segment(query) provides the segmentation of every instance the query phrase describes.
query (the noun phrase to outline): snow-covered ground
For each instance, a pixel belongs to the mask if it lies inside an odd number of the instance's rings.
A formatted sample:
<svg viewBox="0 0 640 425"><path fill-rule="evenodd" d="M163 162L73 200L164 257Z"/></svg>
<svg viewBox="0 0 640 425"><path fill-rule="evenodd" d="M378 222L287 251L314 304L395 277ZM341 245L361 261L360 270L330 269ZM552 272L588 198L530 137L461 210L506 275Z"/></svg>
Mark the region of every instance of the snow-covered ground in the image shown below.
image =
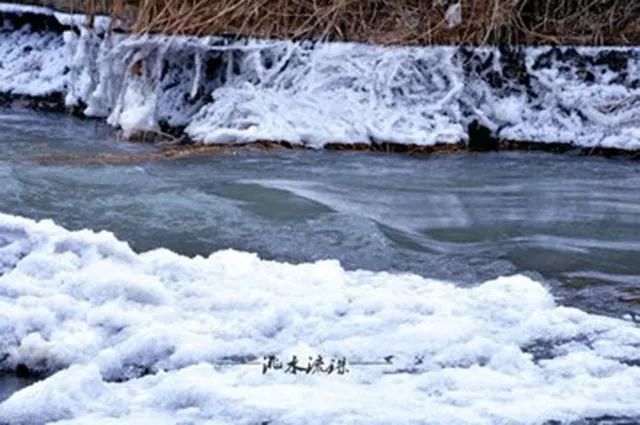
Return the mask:
<svg viewBox="0 0 640 425"><path fill-rule="evenodd" d="M21 14L21 6L0 6L5 28L0 34L0 53L4 54L0 70L0 92L22 95L43 95L57 92L66 95L68 106L82 107L87 116L102 117L129 133L160 130L164 125L181 128L196 141L207 143L233 143L267 140L321 147L328 143L363 143L388 142L417 145L457 143L468 140L467 126L475 120L492 130L495 136L512 140L548 143L563 142L585 147L611 147L634 150L640 149L640 48L513 47L509 48L387 47L349 43L321 43L268 40L240 40L158 36L104 35L109 20L98 20L94 29L82 28L82 17L47 12L42 8L26 8L22 13L41 13L70 29L64 33L33 32L30 28L14 28L11 17Z"/></svg>
<svg viewBox="0 0 640 425"><path fill-rule="evenodd" d="M608 318L557 305L546 287L523 276L504 277L469 289L412 275L346 271L335 261L296 265L264 261L249 253L222 251L205 258L186 258L166 250L137 254L109 233L69 232L48 221L38 222L0 214L0 360L0 368L12 370L22 363L32 370L55 374L17 393L0 405L0 423L35 424L56 421L67 424L125 423L248 423L316 424L435 423L537 423L608 415L640 417L640 328L631 321ZM383 362L385 356L395 356L390 365L350 365L346 375L293 375L275 371L263 375L258 361L267 354L289 360L294 354L306 360L307 356L346 357L349 362Z"/></svg>

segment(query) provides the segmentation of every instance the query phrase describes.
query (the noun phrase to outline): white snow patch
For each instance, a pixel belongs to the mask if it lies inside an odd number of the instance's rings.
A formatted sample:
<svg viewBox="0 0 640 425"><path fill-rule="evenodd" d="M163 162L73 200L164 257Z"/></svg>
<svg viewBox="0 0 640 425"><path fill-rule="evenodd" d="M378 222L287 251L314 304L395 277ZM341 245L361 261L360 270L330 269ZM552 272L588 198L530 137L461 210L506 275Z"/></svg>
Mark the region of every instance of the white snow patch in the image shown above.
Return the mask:
<svg viewBox="0 0 640 425"><path fill-rule="evenodd" d="M0 214L0 358L7 357L1 366L9 369L25 363L30 369L60 372L0 403L0 423L35 424L59 420L66 424L112 423L133 424L146 417L150 423L368 423L536 423L607 415L640 416L640 329L631 322L598 316L557 305L546 287L523 276L505 277L467 289L413 275L346 271L335 261L295 265L260 260L256 255L231 251L216 252L209 257L186 258L165 250L137 254L109 233L69 232L48 221L37 222ZM380 361L385 355L397 356L389 366L350 366L351 374L340 376L295 376L274 372L262 376L260 367L241 361L274 353L283 357L294 355L346 356L350 361ZM226 367L220 365L234 358L241 364ZM423 356L424 363L415 367L414 356Z"/></svg>
<svg viewBox="0 0 640 425"><path fill-rule="evenodd" d="M97 62L99 66L93 76L94 92L71 88L73 92L86 93L73 97L70 103L85 102L89 114L108 113L110 123L130 132L158 129L161 122L186 127L186 133L196 140L208 143L241 143L262 140L287 141L317 148L331 142L350 143L392 142L422 145L459 142L466 137L457 100L463 87L459 67L455 66L455 49L396 49L347 43L310 44L279 41L258 41L230 42L220 38L152 37L126 37L115 35L109 43L94 41L95 49L82 48L88 53L84 60L76 60L75 73L83 74L85 67ZM82 34L76 42L80 45L90 42L88 34Z"/></svg>
<svg viewBox="0 0 640 425"><path fill-rule="evenodd" d="M76 14L57 11L48 7L13 3L0 3L0 13L14 14L16 15L31 14L54 17L60 24L71 27L86 27L88 22L87 14ZM112 23L111 17L98 15L94 17L92 29L98 32L103 33L110 29L121 28L121 23L117 21Z"/></svg>
<svg viewBox="0 0 640 425"><path fill-rule="evenodd" d="M0 13L4 13L23 14L28 13L41 15L48 16L54 16L54 11L47 7L31 5L20 4L14 3L0 3Z"/></svg>
<svg viewBox="0 0 640 425"><path fill-rule="evenodd" d="M0 31L0 92L29 96L44 96L53 93L63 93L66 89L68 81L65 68L67 64L67 49L62 39L54 34L45 34L33 33L27 27L14 31Z"/></svg>

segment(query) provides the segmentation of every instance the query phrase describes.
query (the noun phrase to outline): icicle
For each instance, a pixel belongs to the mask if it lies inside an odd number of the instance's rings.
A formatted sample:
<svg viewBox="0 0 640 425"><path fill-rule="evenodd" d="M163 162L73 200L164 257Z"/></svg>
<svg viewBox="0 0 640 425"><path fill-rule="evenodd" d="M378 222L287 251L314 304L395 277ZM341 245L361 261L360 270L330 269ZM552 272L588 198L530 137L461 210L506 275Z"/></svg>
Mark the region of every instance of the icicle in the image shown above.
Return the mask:
<svg viewBox="0 0 640 425"><path fill-rule="evenodd" d="M196 51L194 55L194 75L193 82L190 94L190 99L193 100L197 97L201 83L202 77L202 70L203 66L202 59L202 55L200 51Z"/></svg>

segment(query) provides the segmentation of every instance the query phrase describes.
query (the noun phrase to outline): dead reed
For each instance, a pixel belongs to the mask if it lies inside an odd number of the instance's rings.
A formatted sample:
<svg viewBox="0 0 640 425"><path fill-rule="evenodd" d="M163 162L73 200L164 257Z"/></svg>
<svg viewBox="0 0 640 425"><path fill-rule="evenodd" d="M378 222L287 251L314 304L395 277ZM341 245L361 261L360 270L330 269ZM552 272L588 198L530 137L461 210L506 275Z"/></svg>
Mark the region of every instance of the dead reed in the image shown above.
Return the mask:
<svg viewBox="0 0 640 425"><path fill-rule="evenodd" d="M124 10L126 2L137 11L132 27L135 31L201 35L224 34L239 36L344 40L390 44L528 43L621 44L640 43L640 2L632 0L460 0L462 21L453 27L447 19L447 12L456 0L113 0L120 10Z"/></svg>
<svg viewBox="0 0 640 425"><path fill-rule="evenodd" d="M33 0L39 3L53 2L66 4L75 9L91 13L107 11L125 20L134 32L159 32L173 34L246 36L272 38L343 40L389 44L482 44L486 43L616 44L640 44L640 1L634 0L83 0ZM455 25L446 17L451 5L458 2L461 7L461 21Z"/></svg>

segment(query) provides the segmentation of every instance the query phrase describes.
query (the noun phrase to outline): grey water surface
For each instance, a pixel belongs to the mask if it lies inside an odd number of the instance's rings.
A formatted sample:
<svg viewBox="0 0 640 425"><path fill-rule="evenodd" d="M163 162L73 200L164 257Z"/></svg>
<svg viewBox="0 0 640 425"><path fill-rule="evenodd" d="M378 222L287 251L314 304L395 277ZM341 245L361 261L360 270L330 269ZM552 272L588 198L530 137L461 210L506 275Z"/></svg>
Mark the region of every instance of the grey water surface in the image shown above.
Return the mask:
<svg viewBox="0 0 640 425"><path fill-rule="evenodd" d="M262 258L294 262L340 259L345 268L409 272L470 286L502 275L524 273L547 283L561 303L598 313L620 316L640 311L640 161L528 152L460 154L421 156L293 150L250 151L245 150L174 160L145 160L145 155L158 151L156 146L119 141L112 130L96 121L81 120L69 116L0 109L0 212L40 219L49 218L70 229L110 230L138 251L164 247L188 256L209 254L217 250L230 248L258 253ZM83 161L103 155L138 158L123 166Z"/></svg>
<svg viewBox="0 0 640 425"><path fill-rule="evenodd" d="M38 380L34 378L29 378L19 377L7 374L3 375L0 374L0 403L10 397L13 393L34 383Z"/></svg>

